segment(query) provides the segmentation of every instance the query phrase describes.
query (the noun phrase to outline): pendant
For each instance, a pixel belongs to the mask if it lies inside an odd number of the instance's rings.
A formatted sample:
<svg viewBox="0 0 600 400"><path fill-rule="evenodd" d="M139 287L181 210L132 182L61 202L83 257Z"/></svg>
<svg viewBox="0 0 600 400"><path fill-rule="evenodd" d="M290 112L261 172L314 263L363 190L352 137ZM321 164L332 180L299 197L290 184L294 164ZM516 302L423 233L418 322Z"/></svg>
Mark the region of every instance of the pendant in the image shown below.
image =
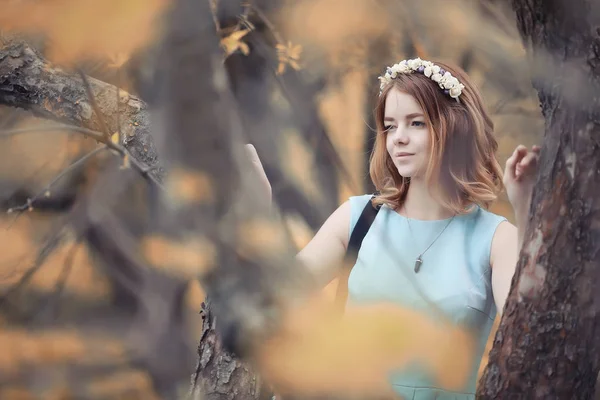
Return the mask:
<svg viewBox="0 0 600 400"><path fill-rule="evenodd" d="M423 263L421 256L418 256L415 262L414 267L414 272L417 273L418 273Z"/></svg>

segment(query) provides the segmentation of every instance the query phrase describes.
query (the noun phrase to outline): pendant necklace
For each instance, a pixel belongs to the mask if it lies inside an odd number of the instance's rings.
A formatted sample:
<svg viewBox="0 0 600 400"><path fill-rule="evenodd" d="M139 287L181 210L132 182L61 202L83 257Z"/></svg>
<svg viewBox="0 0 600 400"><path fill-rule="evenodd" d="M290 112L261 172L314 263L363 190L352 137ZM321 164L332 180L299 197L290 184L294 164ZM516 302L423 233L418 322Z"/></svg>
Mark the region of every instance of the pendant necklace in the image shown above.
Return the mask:
<svg viewBox="0 0 600 400"><path fill-rule="evenodd" d="M453 220L456 215L454 215L440 232L424 251L419 254L415 261L414 268L414 272L417 273L419 272L423 264L423 258L422 260L423 255L427 252L438 239L450 224ZM414 236L410 224L410 218L408 218L408 214L407 212L406 222L407 220L409 231L414 245ZM406 211L406 206L405 209Z"/></svg>

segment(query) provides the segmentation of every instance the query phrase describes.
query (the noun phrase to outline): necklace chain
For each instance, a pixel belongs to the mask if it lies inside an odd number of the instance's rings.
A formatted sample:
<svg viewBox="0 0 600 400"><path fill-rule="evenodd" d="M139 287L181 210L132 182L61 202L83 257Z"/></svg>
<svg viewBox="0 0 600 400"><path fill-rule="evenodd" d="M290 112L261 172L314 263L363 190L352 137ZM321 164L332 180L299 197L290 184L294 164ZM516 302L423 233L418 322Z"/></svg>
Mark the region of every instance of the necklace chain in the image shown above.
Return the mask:
<svg viewBox="0 0 600 400"><path fill-rule="evenodd" d="M418 273L422 267L423 261L422 257L433 245L439 238L457 215L453 215L448 222L426 249L419 254L415 261L414 270L415 273ZM406 207L404 207L407 215L406 219L411 237L412 242L416 245L410 223L410 219L408 216L408 212L406 211Z"/></svg>

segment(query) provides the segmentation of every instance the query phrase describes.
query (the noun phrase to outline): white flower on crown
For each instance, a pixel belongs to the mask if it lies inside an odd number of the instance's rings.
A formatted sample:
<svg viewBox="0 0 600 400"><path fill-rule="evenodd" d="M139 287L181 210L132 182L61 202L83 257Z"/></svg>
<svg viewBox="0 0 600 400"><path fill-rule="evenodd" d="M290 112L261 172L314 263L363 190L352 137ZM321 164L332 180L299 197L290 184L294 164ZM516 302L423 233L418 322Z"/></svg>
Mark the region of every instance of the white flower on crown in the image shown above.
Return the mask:
<svg viewBox="0 0 600 400"><path fill-rule="evenodd" d="M432 65L429 65L425 66L423 74L429 78L434 74L439 74L440 70L440 67L436 65L434 65L430 63Z"/></svg>
<svg viewBox="0 0 600 400"><path fill-rule="evenodd" d="M442 80L443 76L438 72L439 73L434 73L431 75L431 79L436 82L438 83Z"/></svg>
<svg viewBox="0 0 600 400"><path fill-rule="evenodd" d="M449 90L449 95L453 98L457 99L462 93L463 88L464 90L464 85L460 84L457 85L459 86L456 86Z"/></svg>
<svg viewBox="0 0 600 400"><path fill-rule="evenodd" d="M459 82L457 78L453 77L450 72L446 71L442 74L442 68L429 61L421 60L420 58L404 60L386 69L386 73L379 77L380 85L380 95L387 84L388 84L400 74L409 74L415 72L421 72L427 77L433 80L453 98L457 99L462 93L464 86Z"/></svg>
<svg viewBox="0 0 600 400"><path fill-rule="evenodd" d="M392 79L390 74L388 73L387 73L382 76L379 77L380 82L380 86L382 87L391 82Z"/></svg>
<svg viewBox="0 0 600 400"><path fill-rule="evenodd" d="M399 63L394 65L391 68L392 73L396 73L397 74L401 73L405 74L411 72L406 64Z"/></svg>
<svg viewBox="0 0 600 400"><path fill-rule="evenodd" d="M418 70L418 69L422 64L422 60L419 58L415 58L417 59L412 59L407 61L408 66L412 71Z"/></svg>
<svg viewBox="0 0 600 400"><path fill-rule="evenodd" d="M443 80L443 85L445 89L451 89L459 85L460 84L457 78L451 76Z"/></svg>
<svg viewBox="0 0 600 400"><path fill-rule="evenodd" d="M449 72L445 72L442 76L439 81L437 81L439 84L440 88L445 89L449 89L449 87L446 87L446 83L451 81L454 79L452 75Z"/></svg>

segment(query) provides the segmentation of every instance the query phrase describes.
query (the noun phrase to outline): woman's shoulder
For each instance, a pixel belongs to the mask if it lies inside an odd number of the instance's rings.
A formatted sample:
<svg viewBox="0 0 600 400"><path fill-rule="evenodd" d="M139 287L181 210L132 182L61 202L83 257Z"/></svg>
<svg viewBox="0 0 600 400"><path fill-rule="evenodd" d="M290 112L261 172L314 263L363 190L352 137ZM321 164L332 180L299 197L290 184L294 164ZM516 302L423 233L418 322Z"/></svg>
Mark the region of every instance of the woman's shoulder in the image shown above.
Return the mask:
<svg viewBox="0 0 600 400"><path fill-rule="evenodd" d="M470 218L472 225L473 230L479 234L485 234L485 236L493 236L499 227L503 225L510 225L510 224L505 216L495 213L487 209L478 206L476 210L471 214L472 218Z"/></svg>
<svg viewBox="0 0 600 400"><path fill-rule="evenodd" d="M498 214L488 209L484 208L480 206L476 206L476 210L473 213L473 214L477 220L482 221L494 221L501 222L507 220L505 216Z"/></svg>
<svg viewBox="0 0 600 400"><path fill-rule="evenodd" d="M346 203L350 206L350 231L351 233L361 214L374 195L375 194L363 194L349 197Z"/></svg>
<svg viewBox="0 0 600 400"><path fill-rule="evenodd" d="M360 195L357 195L351 196L347 199L353 211L354 210L359 209L361 210L367 205L374 195L375 194L364 194Z"/></svg>
<svg viewBox="0 0 600 400"><path fill-rule="evenodd" d="M354 195L349 197L349 200L354 201L360 200L361 201L365 202L371 199L375 194L373 193L365 193L367 194Z"/></svg>

